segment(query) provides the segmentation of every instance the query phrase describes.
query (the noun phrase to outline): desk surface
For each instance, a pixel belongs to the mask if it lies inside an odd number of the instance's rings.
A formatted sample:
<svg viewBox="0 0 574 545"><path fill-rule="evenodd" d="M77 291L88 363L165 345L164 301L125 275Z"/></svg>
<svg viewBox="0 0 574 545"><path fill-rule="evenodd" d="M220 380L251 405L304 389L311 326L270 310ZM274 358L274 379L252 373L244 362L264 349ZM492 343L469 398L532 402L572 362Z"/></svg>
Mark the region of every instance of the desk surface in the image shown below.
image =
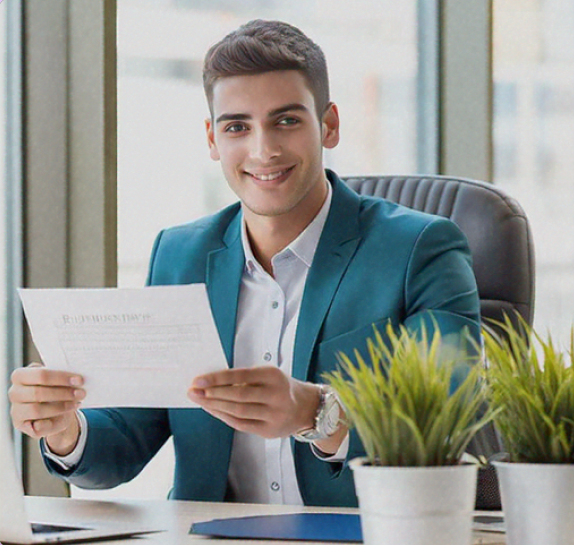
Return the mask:
<svg viewBox="0 0 574 545"><path fill-rule="evenodd" d="M115 520L125 522L132 522L164 530L163 532L141 536L136 539L123 539L106 541L105 543L122 544L149 544L176 545L209 540L210 545L220 540L189 535L189 529L192 523L219 518L288 513L313 512L346 512L353 513L358 511L351 509L314 508L291 506L170 501L129 500L113 501L97 501L60 498L26 497L26 505L30 519L69 524L102 520ZM503 536L495 534L476 533L475 545L503 545L505 541ZM257 544L278 543L258 539ZM233 545L253 542L233 540ZM280 542L286 545L293 542Z"/></svg>

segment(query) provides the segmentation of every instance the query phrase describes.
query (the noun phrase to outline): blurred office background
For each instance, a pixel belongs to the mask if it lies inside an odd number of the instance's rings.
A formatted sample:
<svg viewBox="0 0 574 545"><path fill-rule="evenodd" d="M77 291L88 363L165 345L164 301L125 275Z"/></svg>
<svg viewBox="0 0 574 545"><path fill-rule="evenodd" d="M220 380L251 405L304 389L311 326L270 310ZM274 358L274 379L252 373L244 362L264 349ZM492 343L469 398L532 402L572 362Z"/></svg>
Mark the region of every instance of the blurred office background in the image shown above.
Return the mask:
<svg viewBox="0 0 574 545"><path fill-rule="evenodd" d="M531 222L536 251L536 328L551 331L559 342L566 344L574 317L574 117L574 3L568 0L342 0L57 0L4 0L0 5L0 128L0 184L5 199L0 243L6 250L0 254L0 292L4 297L0 317L5 341L0 348L7 372L24 360L21 322L13 286L101 285L140 286L145 282L149 252L160 228L196 219L234 201L217 164L208 158L203 122L208 112L201 84L201 61L208 47L237 26L253 18L282 19L299 26L324 49L329 64L332 99L340 106L342 144L325 154L326 165L341 174L371 174L438 173L482 179L501 186L522 204ZM112 491L71 491L77 497L166 497L174 460L169 443L135 481ZM29 491L56 494L59 486L46 480L30 445L21 448ZM57 40L58 28L67 35L65 46ZM54 81L54 73L64 76L64 83Z"/></svg>

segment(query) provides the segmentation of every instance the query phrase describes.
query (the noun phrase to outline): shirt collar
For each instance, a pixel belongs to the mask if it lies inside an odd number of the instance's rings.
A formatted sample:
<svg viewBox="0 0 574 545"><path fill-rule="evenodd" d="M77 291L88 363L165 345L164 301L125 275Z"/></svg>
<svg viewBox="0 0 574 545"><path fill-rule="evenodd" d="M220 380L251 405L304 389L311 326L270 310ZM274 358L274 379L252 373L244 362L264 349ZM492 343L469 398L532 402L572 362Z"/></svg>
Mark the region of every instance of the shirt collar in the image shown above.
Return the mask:
<svg viewBox="0 0 574 545"><path fill-rule="evenodd" d="M327 196L320 210L312 221L299 235L299 236L273 258L289 253L293 254L303 262L308 268L311 266L318 243L324 226L326 221L332 199L332 190L331 183L327 181L328 191ZM245 268L247 272L252 273L256 270L263 271L261 266L253 255L247 234L246 226L244 218L242 216L241 229L241 236L245 257Z"/></svg>

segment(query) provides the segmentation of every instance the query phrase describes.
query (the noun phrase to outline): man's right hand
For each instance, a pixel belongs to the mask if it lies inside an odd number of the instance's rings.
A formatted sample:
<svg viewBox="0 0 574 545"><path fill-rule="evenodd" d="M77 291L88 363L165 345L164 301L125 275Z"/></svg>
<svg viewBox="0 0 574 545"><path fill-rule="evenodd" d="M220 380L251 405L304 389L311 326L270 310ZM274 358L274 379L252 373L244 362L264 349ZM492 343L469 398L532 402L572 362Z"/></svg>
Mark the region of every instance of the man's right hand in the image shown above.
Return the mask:
<svg viewBox="0 0 574 545"><path fill-rule="evenodd" d="M11 377L12 384L8 393L11 404L11 416L14 427L33 438L45 438L48 446L53 453L60 456L64 456L70 453L76 445L79 437L80 429L76 412L85 395L83 388L83 377L74 373L49 369L38 363L33 363L26 367L15 370Z"/></svg>

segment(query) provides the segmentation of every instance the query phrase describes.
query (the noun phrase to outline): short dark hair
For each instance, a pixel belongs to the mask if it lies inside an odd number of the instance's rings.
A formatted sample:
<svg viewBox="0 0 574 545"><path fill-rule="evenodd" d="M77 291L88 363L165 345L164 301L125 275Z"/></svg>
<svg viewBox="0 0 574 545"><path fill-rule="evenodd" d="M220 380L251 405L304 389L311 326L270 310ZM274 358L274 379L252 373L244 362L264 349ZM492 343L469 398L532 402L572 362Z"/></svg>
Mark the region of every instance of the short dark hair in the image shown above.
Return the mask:
<svg viewBox="0 0 574 545"><path fill-rule="evenodd" d="M295 70L302 73L314 97L317 116L321 118L329 103L329 87L327 67L323 51L299 29L287 23L278 21L252 20L229 34L209 49L204 59L203 74L203 85L212 117L213 115L213 86L219 78L241 75L252 75L281 70Z"/></svg>

